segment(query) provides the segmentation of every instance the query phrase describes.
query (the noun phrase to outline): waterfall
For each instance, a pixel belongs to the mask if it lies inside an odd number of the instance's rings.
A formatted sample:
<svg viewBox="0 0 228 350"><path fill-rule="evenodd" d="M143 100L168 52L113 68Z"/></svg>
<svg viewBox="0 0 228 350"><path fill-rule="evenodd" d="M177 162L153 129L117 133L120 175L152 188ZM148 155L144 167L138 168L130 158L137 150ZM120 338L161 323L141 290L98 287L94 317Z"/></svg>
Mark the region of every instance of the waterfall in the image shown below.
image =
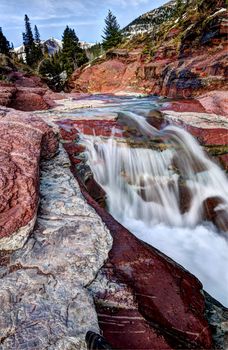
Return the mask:
<svg viewBox="0 0 228 350"><path fill-rule="evenodd" d="M126 140L113 137L106 139L95 136L91 137L84 136L83 142L86 146L88 163L96 180L106 190L109 212L118 220L140 238L157 247L183 265L199 277L209 292L228 305L228 246L227 241L222 235L218 233L213 225L205 222L204 203L209 198L216 198L218 203L214 209L218 216L218 220L228 214L228 182L226 176L219 166L209 159L195 139L186 131L176 126L166 126L161 131L149 125L145 118L131 112L119 113L120 122L131 127L135 127L147 140L153 140L156 147L146 148L137 146L137 142L131 147ZM161 142L162 148L158 148Z"/></svg>

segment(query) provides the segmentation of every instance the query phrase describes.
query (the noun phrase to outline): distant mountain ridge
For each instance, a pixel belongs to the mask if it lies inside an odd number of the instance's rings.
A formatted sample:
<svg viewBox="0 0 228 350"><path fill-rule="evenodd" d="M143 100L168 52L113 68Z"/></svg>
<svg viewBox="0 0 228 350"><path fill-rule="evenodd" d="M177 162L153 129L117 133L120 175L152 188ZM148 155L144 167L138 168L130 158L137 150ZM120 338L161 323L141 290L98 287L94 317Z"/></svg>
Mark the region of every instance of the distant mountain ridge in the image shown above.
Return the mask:
<svg viewBox="0 0 228 350"><path fill-rule="evenodd" d="M62 49L62 41L53 37L49 38L49 39L41 41L41 44L44 51L45 47L46 47L50 56L51 56L58 52ZM25 50L24 45L22 45L14 49L14 52L20 57L24 58L25 54ZM79 44L81 48L86 50L90 48L95 44L93 43L88 43L84 41L79 41Z"/></svg>

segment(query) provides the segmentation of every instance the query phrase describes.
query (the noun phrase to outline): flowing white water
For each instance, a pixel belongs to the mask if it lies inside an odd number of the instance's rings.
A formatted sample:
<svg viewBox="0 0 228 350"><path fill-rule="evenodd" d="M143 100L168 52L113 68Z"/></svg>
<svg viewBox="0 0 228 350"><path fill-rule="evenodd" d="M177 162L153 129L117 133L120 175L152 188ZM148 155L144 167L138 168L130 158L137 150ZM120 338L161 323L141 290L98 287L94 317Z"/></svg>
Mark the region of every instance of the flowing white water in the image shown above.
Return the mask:
<svg viewBox="0 0 228 350"><path fill-rule="evenodd" d="M106 141L98 137L87 137L84 141L87 147L88 163L92 170L97 181L106 191L110 213L120 222L138 237L161 250L196 275L202 282L205 289L224 304L228 306L228 241L217 231L213 225L206 225L203 221L203 202L208 198L220 198L220 204L215 209L223 215L228 214L228 182L222 170L207 157L199 145L189 133L175 126L169 126L160 131L149 125L144 117L128 112L121 115L122 122L132 126L136 126L140 132L150 138L161 139L166 145L166 149L162 151L143 148L130 148L124 141L116 141L114 137Z"/></svg>

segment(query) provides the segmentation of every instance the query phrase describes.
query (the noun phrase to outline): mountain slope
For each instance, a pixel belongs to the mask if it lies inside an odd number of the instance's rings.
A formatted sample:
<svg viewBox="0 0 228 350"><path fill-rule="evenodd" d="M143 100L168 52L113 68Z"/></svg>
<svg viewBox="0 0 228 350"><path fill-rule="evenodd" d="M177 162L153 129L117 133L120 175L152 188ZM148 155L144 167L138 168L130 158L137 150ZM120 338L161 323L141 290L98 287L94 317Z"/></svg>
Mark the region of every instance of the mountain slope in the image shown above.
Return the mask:
<svg viewBox="0 0 228 350"><path fill-rule="evenodd" d="M123 29L123 34L127 36L132 36L137 34L144 33L150 30L153 30L153 28L167 20L174 14L176 5L176 0L172 0L170 1L164 5L158 8L148 12L140 16L134 20Z"/></svg>
<svg viewBox="0 0 228 350"><path fill-rule="evenodd" d="M73 91L113 93L128 92L149 93L175 97L191 97L207 91L226 88L225 75L227 71L227 22L228 18L225 0L194 0L186 2L181 8L176 7L168 17L164 17L162 23L153 25L156 18L156 10L152 11L153 14L148 21L141 23L146 14L134 21L132 25L139 25L140 34L129 36L118 48L108 51L106 55L86 67L75 71L69 82L69 86ZM173 1L159 9L159 14L167 12L163 10L169 6L173 6ZM140 27L146 23L151 28L142 33ZM132 23L124 30L129 33Z"/></svg>

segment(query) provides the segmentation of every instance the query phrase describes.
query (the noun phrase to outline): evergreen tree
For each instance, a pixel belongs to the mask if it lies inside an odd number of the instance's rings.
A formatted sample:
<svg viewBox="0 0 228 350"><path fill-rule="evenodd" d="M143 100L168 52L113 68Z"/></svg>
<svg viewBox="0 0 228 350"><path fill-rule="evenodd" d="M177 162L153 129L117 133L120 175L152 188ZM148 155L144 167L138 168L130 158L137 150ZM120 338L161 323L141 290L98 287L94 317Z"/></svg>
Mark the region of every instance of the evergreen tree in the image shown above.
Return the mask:
<svg viewBox="0 0 228 350"><path fill-rule="evenodd" d="M35 63L36 60L35 45L34 39L30 23L29 19L27 15L25 15L25 31L23 34L23 42L25 49L26 63L31 66Z"/></svg>
<svg viewBox="0 0 228 350"><path fill-rule="evenodd" d="M4 54L9 56L10 52L10 46L9 42L4 35L2 31L2 29L0 26L0 53Z"/></svg>
<svg viewBox="0 0 228 350"><path fill-rule="evenodd" d="M38 61L42 59L43 55L41 43L40 36L37 26L35 25L34 29L35 43L35 51L34 53L35 57L35 61Z"/></svg>
<svg viewBox="0 0 228 350"><path fill-rule="evenodd" d="M103 47L106 51L107 50L117 45L121 42L122 38L122 33L121 35L120 27L115 16L114 16L110 10L109 10L108 14L105 20L104 36L102 36L103 40Z"/></svg>
<svg viewBox="0 0 228 350"><path fill-rule="evenodd" d="M34 28L35 42L36 44L40 44L41 43L40 39L40 35L37 27L35 24Z"/></svg>
<svg viewBox="0 0 228 350"><path fill-rule="evenodd" d="M67 26L64 31L62 39L63 43L63 46L61 54L61 62L62 60L64 70L66 71L68 76L73 73L74 69L75 69L80 66L86 62L87 62L87 58L84 51L79 45L79 40L76 34L75 33L74 29L69 28L69 26Z"/></svg>

